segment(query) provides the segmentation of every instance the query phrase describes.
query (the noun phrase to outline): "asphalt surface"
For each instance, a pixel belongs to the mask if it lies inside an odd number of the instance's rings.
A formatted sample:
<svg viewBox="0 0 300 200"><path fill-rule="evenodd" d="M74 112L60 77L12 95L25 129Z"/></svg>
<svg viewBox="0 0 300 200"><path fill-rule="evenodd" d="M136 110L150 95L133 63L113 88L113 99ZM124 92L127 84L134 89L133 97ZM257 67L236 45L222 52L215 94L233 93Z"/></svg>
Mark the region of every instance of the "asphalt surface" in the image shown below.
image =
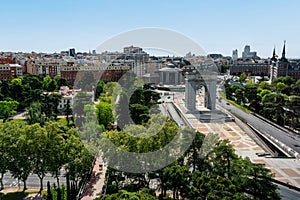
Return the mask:
<svg viewBox="0 0 300 200"><path fill-rule="evenodd" d="M19 187L19 184L22 189L23 185L23 182L21 181L18 185L18 180L12 177L10 173L5 173L4 176L3 180L4 186L5 188L10 187ZM26 182L27 186L27 188L40 188L40 180L37 175L33 174L30 174ZM49 174L48 174L44 177L43 182L43 186L45 190L47 186L47 182L50 181L51 186L53 183L57 184L56 178L54 178ZM62 184L66 185L66 178L61 176L59 179L61 186Z"/></svg>
<svg viewBox="0 0 300 200"><path fill-rule="evenodd" d="M218 102L219 106L220 105L231 112L242 120L247 122L253 126L258 130L264 133L266 133L270 135L286 145L287 146L294 150L295 152L300 153L300 136L295 136L295 134L291 134L281 130L275 127L256 117L242 110L227 102L226 100L222 99L221 102Z"/></svg>
<svg viewBox="0 0 300 200"><path fill-rule="evenodd" d="M298 191L293 190L287 187L280 185L278 185L280 194L282 199L283 200L296 200L300 199L300 192Z"/></svg>

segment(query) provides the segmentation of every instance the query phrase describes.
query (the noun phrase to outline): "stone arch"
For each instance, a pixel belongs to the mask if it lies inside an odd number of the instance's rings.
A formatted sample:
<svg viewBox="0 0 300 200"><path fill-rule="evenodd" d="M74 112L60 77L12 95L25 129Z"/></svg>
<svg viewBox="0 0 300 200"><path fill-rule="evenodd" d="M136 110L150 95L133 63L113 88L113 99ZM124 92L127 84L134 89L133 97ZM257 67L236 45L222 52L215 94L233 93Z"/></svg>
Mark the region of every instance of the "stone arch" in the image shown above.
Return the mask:
<svg viewBox="0 0 300 200"><path fill-rule="evenodd" d="M185 107L190 111L195 111L197 110L196 105L196 91L202 88L203 86L205 89L205 98L204 102L205 102L204 106L208 109L212 111L216 110L216 91L217 77L216 73L212 72L204 72L202 73L187 73L185 77L186 77L185 82Z"/></svg>

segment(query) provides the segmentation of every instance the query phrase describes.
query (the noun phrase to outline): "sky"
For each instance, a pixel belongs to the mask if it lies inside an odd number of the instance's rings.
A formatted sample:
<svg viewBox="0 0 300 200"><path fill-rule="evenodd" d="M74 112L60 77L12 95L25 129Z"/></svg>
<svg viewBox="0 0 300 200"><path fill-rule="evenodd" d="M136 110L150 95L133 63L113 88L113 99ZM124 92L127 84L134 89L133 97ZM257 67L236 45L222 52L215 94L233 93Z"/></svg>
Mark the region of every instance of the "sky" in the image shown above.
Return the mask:
<svg viewBox="0 0 300 200"><path fill-rule="evenodd" d="M137 29L153 27L175 31L193 40L207 53L218 53L231 56L232 50L237 49L240 57L245 45L251 45L251 51L257 51L258 56L265 58L270 57L275 45L277 54L281 56L283 41L286 40L286 55L290 58L300 58L300 0L253 0L249 1L237 0L189 0L185 1L179 0L81 0L11 0L9 1L1 1L0 24L0 51L27 52L58 52L74 48L78 51L88 51L96 48L110 39L120 34ZM199 52L191 52L197 54Z"/></svg>

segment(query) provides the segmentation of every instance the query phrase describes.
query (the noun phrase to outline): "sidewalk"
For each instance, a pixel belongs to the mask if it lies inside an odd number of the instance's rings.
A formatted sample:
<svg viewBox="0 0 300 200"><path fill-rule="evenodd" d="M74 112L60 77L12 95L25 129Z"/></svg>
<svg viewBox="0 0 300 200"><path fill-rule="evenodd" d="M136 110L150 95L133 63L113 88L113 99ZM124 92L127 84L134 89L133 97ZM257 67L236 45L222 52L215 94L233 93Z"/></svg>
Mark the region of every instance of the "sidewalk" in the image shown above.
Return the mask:
<svg viewBox="0 0 300 200"><path fill-rule="evenodd" d="M105 179L105 175L107 168L104 164L102 159L101 157L97 157L92 173L91 177L89 181L86 186L84 194L82 200L92 200L100 196L102 192L102 189L104 185ZM102 167L104 168L100 168L100 165L104 166Z"/></svg>

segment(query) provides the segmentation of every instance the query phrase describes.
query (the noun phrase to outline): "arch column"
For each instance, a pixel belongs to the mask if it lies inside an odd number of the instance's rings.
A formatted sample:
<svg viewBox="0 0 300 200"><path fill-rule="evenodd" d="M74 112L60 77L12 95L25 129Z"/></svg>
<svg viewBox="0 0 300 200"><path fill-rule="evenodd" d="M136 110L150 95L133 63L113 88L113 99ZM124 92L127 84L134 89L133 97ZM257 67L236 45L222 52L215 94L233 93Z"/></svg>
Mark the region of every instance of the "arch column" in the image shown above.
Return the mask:
<svg viewBox="0 0 300 200"><path fill-rule="evenodd" d="M208 93L207 96L208 96L207 101L207 108L211 110L215 110L216 98L216 82L214 81L209 81L208 85L207 86Z"/></svg>
<svg viewBox="0 0 300 200"><path fill-rule="evenodd" d="M185 106L188 110L192 111L196 110L196 91L194 87L192 86L191 82L187 79L186 78L185 87Z"/></svg>

